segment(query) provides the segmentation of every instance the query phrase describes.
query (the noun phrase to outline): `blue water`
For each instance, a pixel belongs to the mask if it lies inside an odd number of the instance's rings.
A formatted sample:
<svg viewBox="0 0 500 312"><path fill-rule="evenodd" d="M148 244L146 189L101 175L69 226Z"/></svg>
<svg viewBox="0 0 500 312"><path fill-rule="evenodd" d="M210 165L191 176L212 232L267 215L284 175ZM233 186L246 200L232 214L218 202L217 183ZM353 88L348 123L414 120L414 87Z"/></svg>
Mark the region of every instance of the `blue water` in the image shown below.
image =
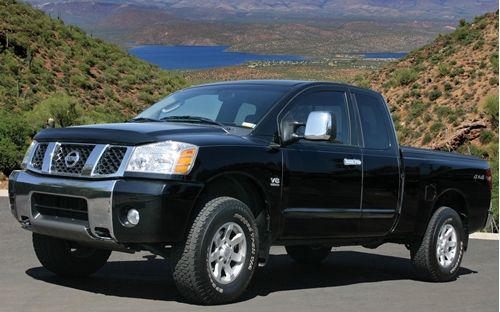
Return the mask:
<svg viewBox="0 0 500 312"><path fill-rule="evenodd" d="M129 52L141 59L158 65L163 69L169 70L182 69L205 69L226 66L239 65L249 61L257 60L298 61L305 60L302 56L280 55L271 55L235 52L224 52L229 46L163 46L153 45L151 46L143 46L130 49ZM406 56L408 53L388 53L347 53L350 54L358 54L367 58L400 58Z"/></svg>
<svg viewBox="0 0 500 312"><path fill-rule="evenodd" d="M223 52L229 46L143 46L130 49L129 52L141 59L158 65L163 69L169 70L178 69L203 69L243 64L248 61L257 60L279 60L298 61L304 58L300 56L278 55L268 55L247 53L227 52Z"/></svg>

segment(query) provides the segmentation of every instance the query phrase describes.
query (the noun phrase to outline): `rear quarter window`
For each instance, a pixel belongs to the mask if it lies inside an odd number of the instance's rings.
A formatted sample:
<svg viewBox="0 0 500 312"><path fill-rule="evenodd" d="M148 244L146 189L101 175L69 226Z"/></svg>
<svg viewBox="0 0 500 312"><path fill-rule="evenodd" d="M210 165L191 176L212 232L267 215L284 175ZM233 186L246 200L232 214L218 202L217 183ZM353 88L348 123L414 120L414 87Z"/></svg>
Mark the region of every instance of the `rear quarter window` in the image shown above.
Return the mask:
<svg viewBox="0 0 500 312"><path fill-rule="evenodd" d="M376 97L364 94L356 93L355 96L360 116L362 131L364 142L364 147L371 149L385 149L389 148L388 126L386 120L385 112L382 107L383 103Z"/></svg>

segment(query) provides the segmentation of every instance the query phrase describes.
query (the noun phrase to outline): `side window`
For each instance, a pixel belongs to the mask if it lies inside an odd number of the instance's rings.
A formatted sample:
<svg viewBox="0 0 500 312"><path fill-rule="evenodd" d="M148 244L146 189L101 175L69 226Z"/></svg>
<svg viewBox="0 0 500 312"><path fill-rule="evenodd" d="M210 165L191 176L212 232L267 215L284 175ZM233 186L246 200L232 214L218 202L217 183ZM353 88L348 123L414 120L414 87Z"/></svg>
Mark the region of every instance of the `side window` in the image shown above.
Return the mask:
<svg viewBox="0 0 500 312"><path fill-rule="evenodd" d="M351 145L351 138L346 96L344 92L323 91L310 94L298 99L296 103L286 118L287 119L305 123L311 111L327 111L332 112L336 115L337 131L337 137L331 142L324 142L329 144L333 143ZM298 129L299 134L303 134L304 130L304 126ZM305 139L302 143L306 143Z"/></svg>
<svg viewBox="0 0 500 312"><path fill-rule="evenodd" d="M388 131L387 127L385 114L378 99L375 97L363 94L355 94L357 104L360 116L365 148L378 149L387 149L389 145Z"/></svg>

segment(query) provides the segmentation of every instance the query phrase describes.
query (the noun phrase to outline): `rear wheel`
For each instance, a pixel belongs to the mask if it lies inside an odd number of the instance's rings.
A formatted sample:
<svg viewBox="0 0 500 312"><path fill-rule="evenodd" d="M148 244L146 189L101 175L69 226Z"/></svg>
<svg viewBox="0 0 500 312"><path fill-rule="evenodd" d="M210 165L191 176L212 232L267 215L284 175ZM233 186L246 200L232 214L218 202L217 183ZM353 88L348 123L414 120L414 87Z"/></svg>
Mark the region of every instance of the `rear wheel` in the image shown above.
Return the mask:
<svg viewBox="0 0 500 312"><path fill-rule="evenodd" d="M61 276L82 277L90 275L98 271L107 261L112 251L99 249L83 246L78 243L34 233L32 235L33 246L37 257L42 265L51 272Z"/></svg>
<svg viewBox="0 0 500 312"><path fill-rule="evenodd" d="M219 304L234 301L244 292L255 270L257 262L258 239L254 217L247 206L241 201L228 197L220 197L206 203L192 223L186 242L173 246L172 260L174 280L178 289L185 298L193 302L203 304Z"/></svg>
<svg viewBox="0 0 500 312"><path fill-rule="evenodd" d="M445 282L454 279L458 273L463 255L464 249L464 234L462 222L457 212L448 207L440 207L434 214L429 222L423 240L410 246L412 262L413 266L418 277L423 280L435 282Z"/></svg>
<svg viewBox="0 0 500 312"><path fill-rule="evenodd" d="M289 256L294 260L301 263L316 264L322 262L329 255L331 251L331 247L313 246L300 245L296 246L284 246Z"/></svg>

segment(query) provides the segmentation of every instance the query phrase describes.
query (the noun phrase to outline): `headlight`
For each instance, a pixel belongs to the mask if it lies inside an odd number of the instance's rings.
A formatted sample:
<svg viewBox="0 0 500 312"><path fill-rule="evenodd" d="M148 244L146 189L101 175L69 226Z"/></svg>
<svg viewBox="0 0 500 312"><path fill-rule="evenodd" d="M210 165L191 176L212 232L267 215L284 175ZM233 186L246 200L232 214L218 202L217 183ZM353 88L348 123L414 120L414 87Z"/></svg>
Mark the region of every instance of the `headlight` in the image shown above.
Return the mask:
<svg viewBox="0 0 500 312"><path fill-rule="evenodd" d="M21 168L24 169L26 169L28 164L30 161L30 157L32 154L34 147L35 149L36 141L32 141L31 145L29 147L26 152L21 164Z"/></svg>
<svg viewBox="0 0 500 312"><path fill-rule="evenodd" d="M198 147L190 144L172 141L165 141L136 147L132 153L128 163L126 171L135 172L143 172L167 174L188 174L192 167L196 158Z"/></svg>

